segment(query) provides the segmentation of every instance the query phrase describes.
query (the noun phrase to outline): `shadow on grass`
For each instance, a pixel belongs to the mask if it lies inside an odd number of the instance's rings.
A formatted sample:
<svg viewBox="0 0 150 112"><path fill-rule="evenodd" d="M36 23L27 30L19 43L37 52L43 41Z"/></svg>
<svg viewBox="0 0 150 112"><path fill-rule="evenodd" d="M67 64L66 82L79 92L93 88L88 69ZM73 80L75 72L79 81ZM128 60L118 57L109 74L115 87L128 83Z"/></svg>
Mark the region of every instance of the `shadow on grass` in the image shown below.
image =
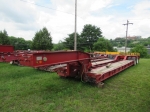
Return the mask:
<svg viewBox="0 0 150 112"><path fill-rule="evenodd" d="M70 96L78 93L82 91L86 91L86 89L89 89L94 87L94 85L90 83L84 83L79 80L80 79L68 78L58 78L58 81L57 79L55 84L55 82L53 83L51 82L47 83L47 84L43 90L40 91L42 91L41 93L44 98L44 99L55 98L60 98L58 97L62 98L64 96Z"/></svg>

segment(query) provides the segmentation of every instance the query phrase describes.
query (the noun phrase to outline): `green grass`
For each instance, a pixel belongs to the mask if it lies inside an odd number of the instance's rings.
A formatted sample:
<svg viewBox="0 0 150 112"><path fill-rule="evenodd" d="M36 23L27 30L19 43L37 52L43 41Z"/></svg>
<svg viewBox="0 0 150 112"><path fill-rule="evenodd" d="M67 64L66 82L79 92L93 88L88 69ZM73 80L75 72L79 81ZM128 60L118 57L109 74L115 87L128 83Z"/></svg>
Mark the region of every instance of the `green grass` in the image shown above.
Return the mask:
<svg viewBox="0 0 150 112"><path fill-rule="evenodd" d="M150 112L150 59L141 59L139 64L128 69L109 79L104 82L105 84L104 88L98 88L88 83L82 83L81 81L70 79L66 79L60 78L57 74L35 70L35 69L27 67L22 67L10 65L6 63L0 63L0 111L3 112L52 112L95 112Z"/></svg>

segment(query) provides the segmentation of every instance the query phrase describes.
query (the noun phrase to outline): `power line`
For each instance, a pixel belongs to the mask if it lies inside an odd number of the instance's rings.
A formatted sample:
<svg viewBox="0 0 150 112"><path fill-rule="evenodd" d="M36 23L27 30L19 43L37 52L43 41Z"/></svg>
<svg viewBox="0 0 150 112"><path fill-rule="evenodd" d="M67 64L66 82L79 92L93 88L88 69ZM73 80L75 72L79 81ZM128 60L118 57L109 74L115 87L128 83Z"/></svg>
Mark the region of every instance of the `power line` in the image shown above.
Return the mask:
<svg viewBox="0 0 150 112"><path fill-rule="evenodd" d="M35 3L29 2L25 0L19 0L23 2L24 2L35 5L41 7L46 8L52 10L53 10L64 13L74 16L75 14L62 11L48 7L43 6ZM83 21L85 20L81 17L77 15L76 16L76 17L82 19Z"/></svg>
<svg viewBox="0 0 150 112"><path fill-rule="evenodd" d="M54 9L49 7L45 7L45 6L34 3L26 1L27 0L20 0L20 1L32 4L45 8L57 11L62 12L67 14L74 15L74 14L61 11L61 10Z"/></svg>

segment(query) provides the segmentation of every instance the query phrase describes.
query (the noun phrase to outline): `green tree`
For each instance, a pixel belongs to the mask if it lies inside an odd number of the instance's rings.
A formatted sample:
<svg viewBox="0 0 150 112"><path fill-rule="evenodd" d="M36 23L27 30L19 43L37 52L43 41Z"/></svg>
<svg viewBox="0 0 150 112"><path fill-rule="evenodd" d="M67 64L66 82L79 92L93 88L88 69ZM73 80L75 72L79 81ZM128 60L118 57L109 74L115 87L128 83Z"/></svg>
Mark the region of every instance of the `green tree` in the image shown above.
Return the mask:
<svg viewBox="0 0 150 112"><path fill-rule="evenodd" d="M34 37L33 36L33 41L32 45L33 49L40 50L51 50L53 48L52 39L52 38L46 27L43 28L43 29L37 32L36 33Z"/></svg>
<svg viewBox="0 0 150 112"><path fill-rule="evenodd" d="M53 50L55 51L64 50L65 48L64 43L61 41L59 41L59 43L53 45Z"/></svg>
<svg viewBox="0 0 150 112"><path fill-rule="evenodd" d="M110 41L106 39L103 37L101 38L99 38L98 41L94 43L94 47L93 47L95 51L105 51L103 52L108 51L114 51L113 47L110 42Z"/></svg>
<svg viewBox="0 0 150 112"><path fill-rule="evenodd" d="M93 50L93 45L96 41L97 43L97 41L101 36L102 38L102 33L100 28L96 26L90 24L86 24L88 25L85 25L82 32L81 33L81 40L84 45L84 49L89 49Z"/></svg>
<svg viewBox="0 0 150 112"><path fill-rule="evenodd" d="M10 44L11 46L12 44L15 48L15 50L26 50L32 47L29 46L31 46L28 41L27 41L23 38L19 37L21 38L19 38L12 36L7 37L9 38Z"/></svg>
<svg viewBox="0 0 150 112"><path fill-rule="evenodd" d="M0 44L3 45L9 45L10 43L8 37L7 31L5 30L1 31L0 32Z"/></svg>
<svg viewBox="0 0 150 112"><path fill-rule="evenodd" d="M32 49L32 41L30 40L26 40L26 44L28 49Z"/></svg>
<svg viewBox="0 0 150 112"><path fill-rule="evenodd" d="M64 43L65 48L67 49L74 50L74 33L68 34L69 37L65 38L63 43ZM82 44L83 46L82 40L79 34L78 33L76 34L77 38L77 50L79 50L83 51L83 49Z"/></svg>
<svg viewBox="0 0 150 112"><path fill-rule="evenodd" d="M28 46L25 39L23 38L17 38L17 41L15 43L15 49L18 50L27 50L28 48Z"/></svg>
<svg viewBox="0 0 150 112"><path fill-rule="evenodd" d="M150 46L150 37L147 38L148 46Z"/></svg>
<svg viewBox="0 0 150 112"><path fill-rule="evenodd" d="M8 38L10 42L10 45L16 46L15 45L17 41L17 38L13 36L9 36Z"/></svg>
<svg viewBox="0 0 150 112"><path fill-rule="evenodd" d="M10 45L14 46L15 50L19 50L20 49L18 45L18 44L17 40L19 39L13 36L9 36L8 39L9 37Z"/></svg>
<svg viewBox="0 0 150 112"><path fill-rule="evenodd" d="M125 46L125 38L118 38L114 39L114 40L112 45L117 47L121 47Z"/></svg>
<svg viewBox="0 0 150 112"><path fill-rule="evenodd" d="M143 58L148 56L148 54L147 49L142 45L138 44L129 51L132 52L140 53L140 57Z"/></svg>

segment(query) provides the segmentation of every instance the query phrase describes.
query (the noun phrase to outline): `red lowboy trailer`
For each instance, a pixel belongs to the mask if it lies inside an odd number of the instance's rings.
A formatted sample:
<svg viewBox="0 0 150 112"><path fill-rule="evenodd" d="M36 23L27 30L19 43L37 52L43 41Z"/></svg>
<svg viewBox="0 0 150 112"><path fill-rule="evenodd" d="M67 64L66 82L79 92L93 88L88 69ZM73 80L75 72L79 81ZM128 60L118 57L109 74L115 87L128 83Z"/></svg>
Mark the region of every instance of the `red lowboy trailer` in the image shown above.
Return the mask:
<svg viewBox="0 0 150 112"><path fill-rule="evenodd" d="M14 47L9 45L0 45L0 62L8 61L9 63L10 59L14 59L14 56L12 57L14 51ZM8 60L7 61L7 59L8 59Z"/></svg>
<svg viewBox="0 0 150 112"><path fill-rule="evenodd" d="M19 63L18 62L18 57L21 55L19 54L25 53L20 51L15 51L14 48L14 46L8 45L0 45L0 62L11 62L11 61Z"/></svg>
<svg viewBox="0 0 150 112"><path fill-rule="evenodd" d="M91 82L97 84L99 87L103 85L103 81L124 70L128 68L133 65L137 64L139 60L139 55L129 54L116 54L111 56L110 54L108 55L99 55L98 53L94 54L89 54L84 52L78 51L62 51L58 52L34 51L26 51L28 50L22 51L14 51L14 50L13 46L4 45L0 45L0 62L11 62L16 64L20 64L20 65L33 67L42 70L49 71L53 71L57 72L58 75L62 77L72 77L79 78L84 81L87 82Z"/></svg>
<svg viewBox="0 0 150 112"><path fill-rule="evenodd" d="M24 56L26 54L31 53L44 52L43 50L38 51L36 50L30 50L32 51L24 50L20 50L14 51L14 47L10 45L0 45L0 62L10 62L14 64L19 64L19 61L20 57Z"/></svg>
<svg viewBox="0 0 150 112"><path fill-rule="evenodd" d="M91 55L87 53L79 51L63 51L59 52L49 52L31 53L25 54L19 58L19 62L21 65L28 66L43 70L53 69L59 76L64 77L72 77L79 78L84 81L86 82L90 82L94 83L98 85L98 87L102 86L103 84L102 82L108 78L109 78L118 73L132 66L137 64L139 60L139 56L133 55L115 55L117 56L113 59L111 59L104 57L105 58L99 57L91 57Z"/></svg>

